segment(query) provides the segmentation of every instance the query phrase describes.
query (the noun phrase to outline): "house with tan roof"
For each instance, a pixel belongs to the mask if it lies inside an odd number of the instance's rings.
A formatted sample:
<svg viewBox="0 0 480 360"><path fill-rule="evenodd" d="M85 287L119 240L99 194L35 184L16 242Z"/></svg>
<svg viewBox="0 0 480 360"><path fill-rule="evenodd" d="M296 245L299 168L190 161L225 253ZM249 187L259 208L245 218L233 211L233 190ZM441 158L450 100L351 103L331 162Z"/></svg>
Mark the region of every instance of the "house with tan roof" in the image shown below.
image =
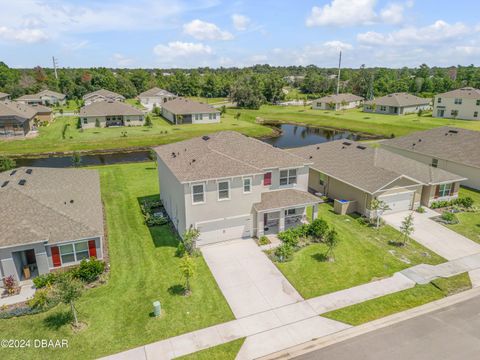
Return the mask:
<svg viewBox="0 0 480 360"><path fill-rule="evenodd" d="M27 135L31 130L35 130L37 122L52 121L53 119L53 114L50 108L40 105L30 105L8 100L6 101L0 101L0 137L21 136Z"/></svg>
<svg viewBox="0 0 480 360"><path fill-rule="evenodd" d="M312 102L312 109L319 110L343 110L355 108L360 106L365 98L349 93L344 93L342 94L330 95L317 99Z"/></svg>
<svg viewBox="0 0 480 360"><path fill-rule="evenodd" d="M0 92L0 101L2 101L9 100L10 96L11 95L6 93Z"/></svg>
<svg viewBox="0 0 480 360"><path fill-rule="evenodd" d="M434 101L433 117L444 118L450 118L468 120L480 120L480 90L470 87L466 87L454 90L444 93L436 95Z"/></svg>
<svg viewBox="0 0 480 360"><path fill-rule="evenodd" d="M43 105L47 106L54 105L64 105L66 102L66 95L58 92L53 91L46 89L48 90L43 90L38 93L34 94L28 94L20 97L15 100L19 102L30 105Z"/></svg>
<svg viewBox="0 0 480 360"><path fill-rule="evenodd" d="M196 228L201 232L198 245L275 233L306 221L306 207L313 206L315 215L320 198L308 193L309 161L296 155L233 131L224 131L162 146L154 149L157 155L161 202L181 237L188 228Z"/></svg>
<svg viewBox="0 0 480 360"><path fill-rule="evenodd" d="M177 96L170 92L166 90L157 87L153 88L139 94L138 98L143 106L151 110L155 107L160 107L166 102L175 99Z"/></svg>
<svg viewBox="0 0 480 360"><path fill-rule="evenodd" d="M373 148L361 143L348 140L339 140L330 142L291 149L290 152L312 163L309 172L309 188L311 192L321 194L338 201L348 203L348 212L356 212L367 216L374 215L371 210L371 203L374 198L386 203L391 208L384 213L398 212L416 209L420 206L428 206L435 201L451 199L457 197L460 184L465 178L447 171L429 166L425 164L380 148Z"/></svg>
<svg viewBox="0 0 480 360"><path fill-rule="evenodd" d="M373 100L365 101L363 107L363 112L373 112L381 114L398 115L404 115L412 113L417 113L421 110L424 111L431 110L431 99L423 98L407 93L393 93Z"/></svg>
<svg viewBox="0 0 480 360"><path fill-rule="evenodd" d="M460 128L450 127L440 127L432 129L413 133L409 135L381 142L381 147L395 153L415 160L428 165L436 169L442 169L446 171L454 173L466 178L462 183L465 186L480 190L480 132Z"/></svg>
<svg viewBox="0 0 480 360"><path fill-rule="evenodd" d="M125 97L120 94L105 89L101 89L87 94L82 97L83 100L85 105L89 105L96 102L103 101L114 101L123 102L125 101Z"/></svg>
<svg viewBox="0 0 480 360"><path fill-rule="evenodd" d="M97 101L84 106L80 109L79 116L82 128L104 127L121 126L140 126L144 124L144 113L137 108L122 102L110 100L108 101Z"/></svg>
<svg viewBox="0 0 480 360"><path fill-rule="evenodd" d="M81 260L92 257L103 259L103 211L100 192L100 181L98 172L93 170L38 168L28 168L22 167L14 170L0 173L0 216L2 220L0 224L0 279L12 275L18 280L21 281L65 267L78 264Z"/></svg>
<svg viewBox="0 0 480 360"><path fill-rule="evenodd" d="M208 104L194 101L184 98L177 98L163 103L161 113L163 117L175 125L182 124L194 124L217 123L221 122L221 114L219 110Z"/></svg>

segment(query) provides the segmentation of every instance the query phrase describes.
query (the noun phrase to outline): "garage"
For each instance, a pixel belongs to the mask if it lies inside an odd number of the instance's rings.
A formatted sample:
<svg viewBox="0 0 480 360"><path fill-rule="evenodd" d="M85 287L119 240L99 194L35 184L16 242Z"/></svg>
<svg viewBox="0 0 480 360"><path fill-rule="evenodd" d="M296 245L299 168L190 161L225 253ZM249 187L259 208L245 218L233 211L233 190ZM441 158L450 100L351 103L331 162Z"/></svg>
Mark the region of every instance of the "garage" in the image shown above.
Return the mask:
<svg viewBox="0 0 480 360"><path fill-rule="evenodd" d="M379 196L378 199L386 203L390 208L390 210L384 212L384 214L392 213L402 211L406 211L412 209L413 200L414 196L414 191L407 191L398 193Z"/></svg>
<svg viewBox="0 0 480 360"><path fill-rule="evenodd" d="M252 223L251 216L243 216L241 217L227 218L211 221L199 223L196 224L196 228L201 232L197 244L200 246L224 241L251 237Z"/></svg>

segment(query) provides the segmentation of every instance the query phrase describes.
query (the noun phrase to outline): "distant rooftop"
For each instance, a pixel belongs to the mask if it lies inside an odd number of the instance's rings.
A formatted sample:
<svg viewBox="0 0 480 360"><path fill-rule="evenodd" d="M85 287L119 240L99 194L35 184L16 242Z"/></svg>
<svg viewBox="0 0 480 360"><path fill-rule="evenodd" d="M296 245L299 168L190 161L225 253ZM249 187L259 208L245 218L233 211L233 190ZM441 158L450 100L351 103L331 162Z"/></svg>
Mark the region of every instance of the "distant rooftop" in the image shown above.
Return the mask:
<svg viewBox="0 0 480 360"><path fill-rule="evenodd" d="M466 87L458 89L457 89L437 95L439 97L450 98L454 98L475 99L480 99L480 90L472 87Z"/></svg>
<svg viewBox="0 0 480 360"><path fill-rule="evenodd" d="M120 94L114 92L109 90L104 89L100 89L86 94L83 96L83 100L86 100L90 98L100 96L98 97L103 97L109 99L120 99L125 100L125 97Z"/></svg>
<svg viewBox="0 0 480 360"><path fill-rule="evenodd" d="M102 101L94 102L81 108L79 114L84 117L95 116L102 116L121 115L125 116L130 115L143 115L143 112L137 108L122 102L114 101L111 100L107 101Z"/></svg>
<svg viewBox="0 0 480 360"><path fill-rule="evenodd" d="M354 102L364 100L364 98L350 93L345 93L341 94L334 94L325 96L314 101L319 101L328 103L329 102L340 103L344 101L347 102Z"/></svg>
<svg viewBox="0 0 480 360"><path fill-rule="evenodd" d="M431 99L427 98L423 98L407 93L394 93L382 97L376 98L373 100L367 101L363 104L368 105L376 104L378 106L388 106L401 107L410 106L427 105L431 103Z"/></svg>
<svg viewBox="0 0 480 360"><path fill-rule="evenodd" d="M204 113L208 113L219 112L219 110L208 104L203 103L194 101L184 98L179 97L168 101L162 104L162 108L169 111L174 114L185 114Z"/></svg>
<svg viewBox="0 0 480 360"><path fill-rule="evenodd" d="M166 90L156 87L155 87L143 92L138 95L139 98L143 97L158 96L177 96L172 93Z"/></svg>

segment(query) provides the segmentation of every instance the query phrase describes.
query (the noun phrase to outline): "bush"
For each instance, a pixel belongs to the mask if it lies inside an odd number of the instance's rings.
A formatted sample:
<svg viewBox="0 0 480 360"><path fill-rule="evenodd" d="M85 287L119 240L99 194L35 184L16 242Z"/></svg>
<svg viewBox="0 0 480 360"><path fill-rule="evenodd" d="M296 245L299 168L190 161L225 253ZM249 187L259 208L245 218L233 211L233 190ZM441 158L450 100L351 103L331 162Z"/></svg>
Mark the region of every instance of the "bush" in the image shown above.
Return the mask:
<svg viewBox="0 0 480 360"><path fill-rule="evenodd" d="M298 244L299 238L298 234L293 227L284 231L278 233L277 237L285 244L283 245L287 245L290 247L296 247Z"/></svg>
<svg viewBox="0 0 480 360"><path fill-rule="evenodd" d="M320 241L324 238L327 233L329 229L328 223L324 220L319 218L316 218L310 225L308 231L308 235L312 237L315 241L319 242Z"/></svg>
<svg viewBox="0 0 480 360"><path fill-rule="evenodd" d="M0 311L0 319L7 319L20 316L36 314L41 312L42 310L39 308L34 308L22 306L23 307L16 307L10 310L4 311Z"/></svg>
<svg viewBox="0 0 480 360"><path fill-rule="evenodd" d="M49 274L45 274L38 276L32 280L36 288L39 289L52 285L55 283L57 277L57 273L47 273Z"/></svg>
<svg viewBox="0 0 480 360"><path fill-rule="evenodd" d="M76 126L77 130L78 129L82 128L82 123L80 118L78 118Z"/></svg>
<svg viewBox="0 0 480 360"><path fill-rule="evenodd" d="M421 206L419 206L416 210L416 212L421 213L425 213L426 210Z"/></svg>
<svg viewBox="0 0 480 360"><path fill-rule="evenodd" d="M260 245L267 245L271 243L267 236L264 235L259 238L258 243Z"/></svg>
<svg viewBox="0 0 480 360"><path fill-rule="evenodd" d="M291 260L293 256L293 248L287 243L283 243L283 244L276 248L274 253L277 261L280 262L286 262Z"/></svg>
<svg viewBox="0 0 480 360"><path fill-rule="evenodd" d="M474 203L474 200L470 197L467 197L463 198L459 198L458 201L459 205L460 205L468 209L472 207Z"/></svg>
<svg viewBox="0 0 480 360"><path fill-rule="evenodd" d="M458 223L458 220L455 214L450 212L445 212L441 215L441 219L447 223L450 224Z"/></svg>
<svg viewBox="0 0 480 360"><path fill-rule="evenodd" d="M448 207L458 205L465 208L469 209L473 206L474 200L470 197L466 197L462 198L458 198L450 200L434 201L430 206L430 208L435 209Z"/></svg>
<svg viewBox="0 0 480 360"><path fill-rule="evenodd" d="M32 299L30 299L27 303L29 307L33 309L37 309L43 311L48 309L56 305L58 303L52 295L52 289L50 288L46 288L42 289L38 289L35 293Z"/></svg>
<svg viewBox="0 0 480 360"><path fill-rule="evenodd" d="M89 260L83 259L80 264L79 267L73 270L73 275L74 277L83 281L87 283L91 283L97 279L99 275L103 273L105 269L105 262L98 260L94 257L91 257Z"/></svg>
<svg viewBox="0 0 480 360"><path fill-rule="evenodd" d="M9 276L4 278L3 281L4 286L6 291L8 295L14 295L18 287L17 282L13 276L11 275Z"/></svg>

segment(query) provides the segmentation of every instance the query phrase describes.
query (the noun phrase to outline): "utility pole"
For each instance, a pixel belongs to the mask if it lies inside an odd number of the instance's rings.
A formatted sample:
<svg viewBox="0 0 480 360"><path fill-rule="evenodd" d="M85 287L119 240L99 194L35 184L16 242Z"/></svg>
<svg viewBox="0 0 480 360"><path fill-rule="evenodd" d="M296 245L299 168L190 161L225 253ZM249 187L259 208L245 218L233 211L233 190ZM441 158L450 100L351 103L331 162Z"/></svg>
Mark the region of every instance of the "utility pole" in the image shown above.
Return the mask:
<svg viewBox="0 0 480 360"><path fill-rule="evenodd" d="M340 50L339 57L339 64L338 68L337 85L337 89L336 93L338 96L340 88L340 83L341 67L341 63L342 53Z"/></svg>
<svg viewBox="0 0 480 360"><path fill-rule="evenodd" d="M57 71L58 59L56 59L53 55L52 57L54 72L54 74L57 81L58 81L58 75Z"/></svg>

